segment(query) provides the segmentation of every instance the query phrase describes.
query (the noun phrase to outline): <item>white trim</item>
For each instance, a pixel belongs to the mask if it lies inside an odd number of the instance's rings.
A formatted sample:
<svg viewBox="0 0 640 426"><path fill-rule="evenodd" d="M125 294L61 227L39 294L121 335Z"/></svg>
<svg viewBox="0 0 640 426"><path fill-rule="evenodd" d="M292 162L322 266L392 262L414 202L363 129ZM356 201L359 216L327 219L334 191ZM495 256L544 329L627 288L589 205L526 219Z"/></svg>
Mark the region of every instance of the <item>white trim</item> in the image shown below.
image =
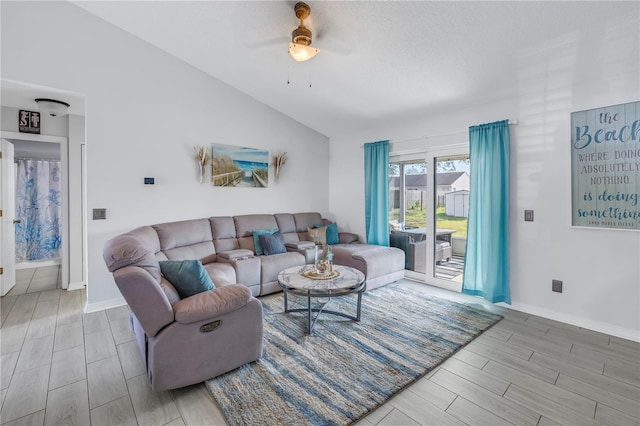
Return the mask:
<svg viewBox="0 0 640 426"><path fill-rule="evenodd" d="M42 267L55 266L61 265L61 258L57 258L53 259L38 260L28 261L23 261L15 264L15 269L18 270L38 268Z"/></svg>
<svg viewBox="0 0 640 426"><path fill-rule="evenodd" d="M5 139L14 140L34 141L41 142L56 143L63 144L67 143L67 137L36 134L23 133L8 131L0 131L0 137Z"/></svg>
<svg viewBox="0 0 640 426"><path fill-rule="evenodd" d="M71 291L83 289L85 288L85 283L83 282L70 282L68 286L67 291Z"/></svg>
<svg viewBox="0 0 640 426"><path fill-rule="evenodd" d="M83 311L87 314L104 310L121 306L127 305L126 301L122 297L118 298L102 301L95 303L86 303Z"/></svg>
<svg viewBox="0 0 640 426"><path fill-rule="evenodd" d="M565 314L531 305L519 303L513 303L511 306L503 303L497 303L498 306L549 319L606 334L637 342L640 342L640 332L637 330L616 326L614 325Z"/></svg>

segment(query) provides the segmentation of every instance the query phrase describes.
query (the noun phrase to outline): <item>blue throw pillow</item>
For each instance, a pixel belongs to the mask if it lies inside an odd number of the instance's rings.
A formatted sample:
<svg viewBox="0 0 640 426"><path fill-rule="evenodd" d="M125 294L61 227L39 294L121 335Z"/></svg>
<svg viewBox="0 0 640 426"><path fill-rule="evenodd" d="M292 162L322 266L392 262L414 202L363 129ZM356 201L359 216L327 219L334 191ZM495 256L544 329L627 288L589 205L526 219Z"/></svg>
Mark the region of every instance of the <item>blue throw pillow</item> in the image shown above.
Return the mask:
<svg viewBox="0 0 640 426"><path fill-rule="evenodd" d="M329 244L336 244L340 243L338 230L337 223L332 223L327 226L326 236L327 242Z"/></svg>
<svg viewBox="0 0 640 426"><path fill-rule="evenodd" d="M316 228L326 227L326 243L329 244L336 244L340 243L338 230L337 223L334 222L330 224L325 226L326 225L317 225L313 227Z"/></svg>
<svg viewBox="0 0 640 426"><path fill-rule="evenodd" d="M276 232L273 234L263 234L259 236L259 238L263 251L265 255L269 255L281 253L286 253L286 249L280 232Z"/></svg>
<svg viewBox="0 0 640 426"><path fill-rule="evenodd" d="M278 232L278 228L275 228L271 229L267 229L259 230L253 229L252 231L254 242L255 254L257 255L261 255L264 253L260 242L259 236L262 235L269 234L273 234L276 232Z"/></svg>
<svg viewBox="0 0 640 426"><path fill-rule="evenodd" d="M158 262L162 273L165 277L175 288L182 299L214 288L215 287L205 268L199 260L170 260Z"/></svg>

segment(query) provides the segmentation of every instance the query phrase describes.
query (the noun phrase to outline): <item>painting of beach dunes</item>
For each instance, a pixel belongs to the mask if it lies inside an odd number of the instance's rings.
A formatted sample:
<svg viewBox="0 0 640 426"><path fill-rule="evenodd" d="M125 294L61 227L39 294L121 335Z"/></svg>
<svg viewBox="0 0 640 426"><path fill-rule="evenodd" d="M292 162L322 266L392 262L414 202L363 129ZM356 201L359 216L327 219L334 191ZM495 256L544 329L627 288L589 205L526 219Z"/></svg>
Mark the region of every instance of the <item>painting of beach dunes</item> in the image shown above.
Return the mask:
<svg viewBox="0 0 640 426"><path fill-rule="evenodd" d="M241 147L219 144L212 144L212 154L211 158L212 170L212 185L222 187L268 187L268 175L269 155L268 151L245 147Z"/></svg>

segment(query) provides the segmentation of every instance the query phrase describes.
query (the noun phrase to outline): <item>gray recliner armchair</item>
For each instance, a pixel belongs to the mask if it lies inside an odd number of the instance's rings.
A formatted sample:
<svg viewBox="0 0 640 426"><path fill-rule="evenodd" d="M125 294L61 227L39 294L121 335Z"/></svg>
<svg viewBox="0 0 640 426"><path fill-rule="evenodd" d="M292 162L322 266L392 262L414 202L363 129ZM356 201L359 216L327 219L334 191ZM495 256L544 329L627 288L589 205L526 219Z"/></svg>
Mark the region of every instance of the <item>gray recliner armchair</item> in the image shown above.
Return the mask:
<svg viewBox="0 0 640 426"><path fill-rule="evenodd" d="M262 304L251 295L251 290L241 284L229 284L225 277L235 280L233 270L229 265L213 266L207 269L216 284L216 288L181 299L175 289L161 274L158 261L167 259L160 249L159 236L152 227L141 227L126 234L120 235L108 241L104 248L103 257L131 311L131 322L146 368L152 390L157 391L186 386L204 381L256 360L262 355L263 339Z"/></svg>

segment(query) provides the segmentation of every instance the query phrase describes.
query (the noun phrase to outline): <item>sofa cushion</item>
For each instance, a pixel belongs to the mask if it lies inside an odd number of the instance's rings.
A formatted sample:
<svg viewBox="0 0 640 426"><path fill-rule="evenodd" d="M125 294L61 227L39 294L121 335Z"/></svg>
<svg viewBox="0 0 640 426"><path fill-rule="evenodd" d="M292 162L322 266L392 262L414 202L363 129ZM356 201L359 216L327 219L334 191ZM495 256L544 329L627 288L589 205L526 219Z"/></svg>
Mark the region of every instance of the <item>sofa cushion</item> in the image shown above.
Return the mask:
<svg viewBox="0 0 640 426"><path fill-rule="evenodd" d="M302 254L295 252L288 252L267 256L260 257L261 263L261 283L264 287L264 284L272 282L277 282L277 279L279 272L290 267L297 266L301 266L305 265L306 259ZM261 295L265 295L264 291Z"/></svg>
<svg viewBox="0 0 640 426"><path fill-rule="evenodd" d="M264 234L259 236L259 240L265 255L271 255L280 253L284 253L287 251L281 236L280 232L276 232L272 234Z"/></svg>
<svg viewBox="0 0 640 426"><path fill-rule="evenodd" d="M296 230L296 226L294 218L292 214L287 214L282 213L280 214L274 214L280 232L283 240L286 243L298 242L300 239L298 234Z"/></svg>
<svg viewBox="0 0 640 426"><path fill-rule="evenodd" d="M264 254L260 239L260 235L271 234L278 232L278 228L273 228L271 229L253 229L252 231L254 243L254 251L256 255L260 255Z"/></svg>
<svg viewBox="0 0 640 426"><path fill-rule="evenodd" d="M232 250L240 248L236 236L236 232L235 223L232 216L222 216L220 217L213 217L209 218L211 226L211 231L216 252L228 251Z"/></svg>
<svg viewBox="0 0 640 426"><path fill-rule="evenodd" d="M213 244L210 223L208 219L196 219L182 221L165 223L153 225L158 235L162 252L171 260L200 259L203 263L207 263L216 261L215 248Z"/></svg>
<svg viewBox="0 0 640 426"><path fill-rule="evenodd" d="M326 234L326 227L320 227L316 228L308 228L307 233L309 240L313 242L317 245L323 245L327 243Z"/></svg>
<svg viewBox="0 0 640 426"><path fill-rule="evenodd" d="M165 277L173 286L179 294L181 298L185 298L215 288L215 287L205 268L199 260L182 260L174 261L170 260L159 262L162 273Z"/></svg>
<svg viewBox="0 0 640 426"><path fill-rule="evenodd" d="M173 306L175 313L175 320L183 324L188 324L212 319L238 309L246 305L251 299L251 293L249 289L241 285L229 285L212 291L200 294L196 297L178 302Z"/></svg>
<svg viewBox="0 0 640 426"><path fill-rule="evenodd" d="M309 212L305 213L299 213L293 214L296 226L297 233L302 233L306 232L308 228L312 228L316 225L323 225L322 217L319 213L315 212Z"/></svg>
<svg viewBox="0 0 640 426"><path fill-rule="evenodd" d="M339 232L339 243L342 244L349 244L357 242L359 239L358 235L354 233L346 232Z"/></svg>

